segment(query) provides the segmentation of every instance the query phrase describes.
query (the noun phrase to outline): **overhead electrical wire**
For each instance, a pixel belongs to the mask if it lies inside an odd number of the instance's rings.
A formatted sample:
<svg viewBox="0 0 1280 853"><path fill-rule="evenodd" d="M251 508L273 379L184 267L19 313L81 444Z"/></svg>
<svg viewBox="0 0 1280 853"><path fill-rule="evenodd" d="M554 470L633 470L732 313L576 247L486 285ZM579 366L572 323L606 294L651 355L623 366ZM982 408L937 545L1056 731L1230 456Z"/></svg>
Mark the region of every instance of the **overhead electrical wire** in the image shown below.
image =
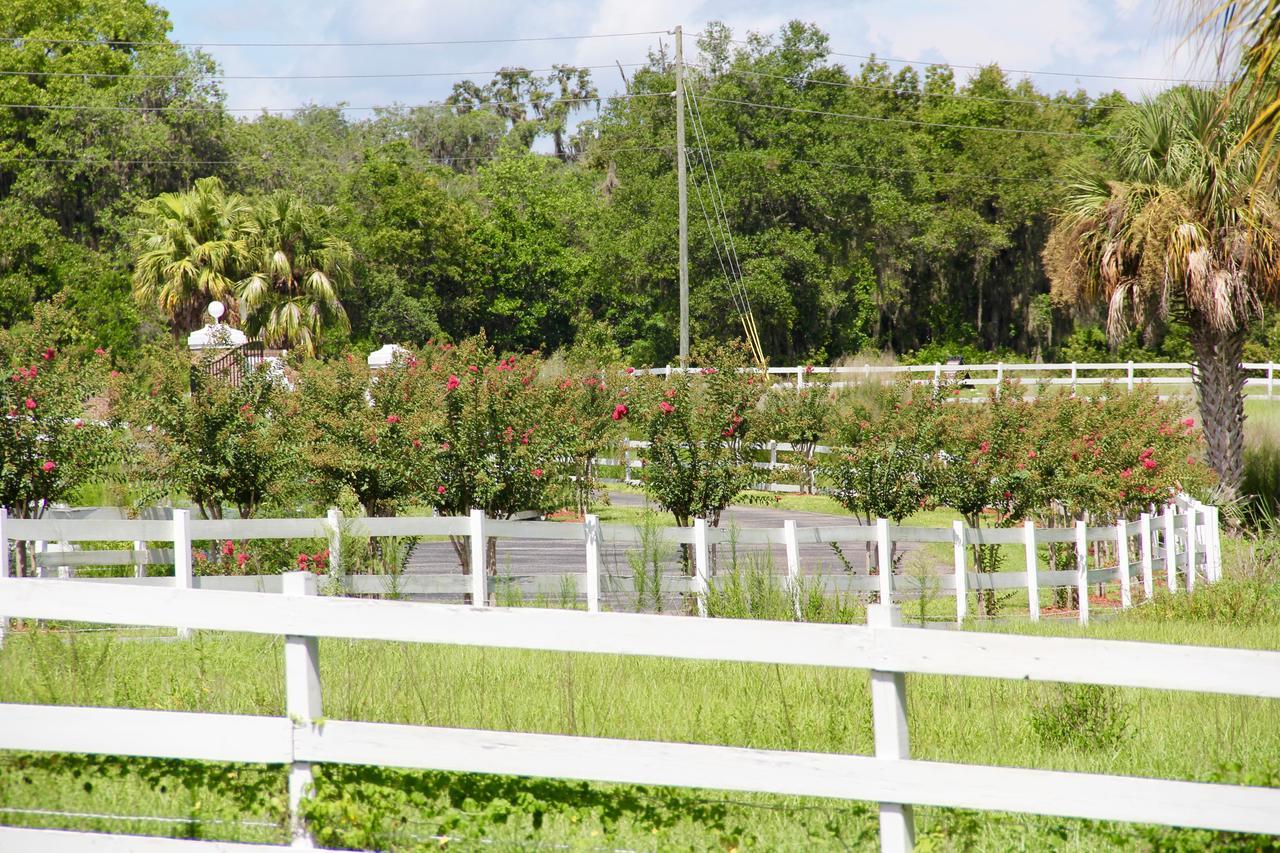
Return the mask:
<svg viewBox="0 0 1280 853"><path fill-rule="evenodd" d="M995 126L971 125L919 120L885 116L876 116L760 103L736 99L718 98L704 94L703 99L708 102L805 114L883 123L906 124L906 125L986 132L1077 138L1102 139L1114 139L1123 138L1116 135L1093 134L1076 131L1063 131L1027 128L1010 128Z"/></svg>
<svg viewBox="0 0 1280 853"><path fill-rule="evenodd" d="M189 111L259 113L296 112L314 109L330 109L342 111L371 111L383 109L415 109L466 110L491 106L530 106L526 101L487 101L485 102L457 103L436 102L423 104L393 104L364 106L310 104L290 107L227 107L220 105L164 105L160 106L126 105L56 104L0 103L0 108L19 109L42 109L62 111L182 112ZM631 94L601 95L593 97L553 98L540 103L547 105L561 103L591 103L604 101L670 97L668 93L635 93Z"/></svg>
<svg viewBox="0 0 1280 853"><path fill-rule="evenodd" d="M377 73L249 75L211 74L197 75L200 80L335 80L358 79L391 79L445 77L467 77L500 73L516 70L538 73L554 72L558 69L552 67L528 68L521 66L510 66L505 68L492 70L424 72L393 72ZM172 74L156 74L121 72L100 72L0 70L0 77L37 77L99 79L193 80L192 75ZM620 66L625 68L642 67L648 63L613 63L605 65L571 66L575 69L584 68L588 70L614 69Z"/></svg>
<svg viewBox="0 0 1280 853"><path fill-rule="evenodd" d="M7 42L91 46L118 46L131 47L154 46L254 48L354 48L377 47L412 47L520 43L583 40L669 34L669 29L631 32L496 38L410 41L328 42L185 42L164 40L82 39L64 39L19 35L0 36L0 43Z"/></svg>
<svg viewBox="0 0 1280 853"><path fill-rule="evenodd" d="M0 163L18 162L23 163L114 165L249 165L256 157L259 162L276 157L275 152L260 152L241 159L154 159L144 158L126 159L104 158L100 159L88 156L74 157L38 157L0 154ZM467 155L423 158L418 162L426 162L438 165L445 165L465 161L489 161L511 156L505 153L485 155ZM651 151L672 151L674 146L630 146L613 150L620 152ZM536 154L545 159L559 159L553 154Z"/></svg>

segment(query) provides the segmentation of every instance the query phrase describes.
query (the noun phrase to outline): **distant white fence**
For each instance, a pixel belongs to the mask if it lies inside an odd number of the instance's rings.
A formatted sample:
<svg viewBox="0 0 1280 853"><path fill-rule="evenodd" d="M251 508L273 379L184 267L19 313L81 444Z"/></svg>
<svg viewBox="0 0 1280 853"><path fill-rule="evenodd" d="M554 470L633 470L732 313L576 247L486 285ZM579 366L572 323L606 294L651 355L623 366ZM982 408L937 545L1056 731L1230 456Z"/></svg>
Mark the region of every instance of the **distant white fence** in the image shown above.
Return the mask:
<svg viewBox="0 0 1280 853"><path fill-rule="evenodd" d="M285 635L285 717L8 704L0 706L0 749L290 765L289 800L295 844L308 845L307 829L297 810L319 762L744 791L879 802L882 849L909 850L914 840L913 804L1280 834L1280 789L913 760L909 752L905 673L1065 682L1280 698L1280 653L1140 643L961 632L940 633L904 627L893 605L872 605L867 626L800 624L528 609L494 609L314 596L316 576L296 571L282 577L283 595L170 588L129 588L43 579L0 579L0 610L24 618ZM875 757L345 721L323 718L318 637L672 657L686 659L870 669ZM8 851L157 850L270 850L284 847L170 840L0 827L0 848Z"/></svg>
<svg viewBox="0 0 1280 853"><path fill-rule="evenodd" d="M789 519L779 528L711 528L700 518L689 528L660 527L652 534L664 544L690 546L694 573L663 579L668 592L692 594L698 611L705 615L707 595L717 580L713 573L712 546L782 546L788 587L797 590L801 575L800 544L859 544L875 550L877 574L835 573L809 578L831 592L877 593L881 603L925 594L954 595L957 623L969 616L969 594L985 590L1026 589L1030 619L1041 617L1040 589L1074 586L1079 598L1078 620L1084 625L1090 618L1089 588L1098 585L1118 585L1121 607L1131 606L1135 582L1143 599L1152 598L1158 571L1170 591L1193 590L1198 580L1213 582L1222 575L1218 509L1181 496L1157 514L1144 513L1136 520L1094 527L1081 519L1071 528L1039 528L1031 522L1008 528L971 528L956 520L950 529L892 525L883 518L873 525L801 527ZM599 611L602 585L608 578L604 565L604 546L642 543L643 532L631 525L604 525L590 514L582 523L494 520L475 510L469 517L410 517L345 519L335 508L325 518L191 519L187 510L171 510L171 519L11 518L0 508L0 578L10 576L9 542L58 542L63 550L36 555L42 576L55 564L62 578L75 578L76 566L133 565L133 577L82 578L96 584L278 593L281 575L195 575L192 541L327 538L333 567L341 564L342 529L364 536L451 536L468 538L472 566L485 566L489 539L548 540L583 544L583 570L503 578L476 571L469 574L332 575L349 594L469 594L475 606L483 606L504 582L524 592L555 593L571 582L575 593L585 595L588 612ZM893 570L896 544L951 543L953 572L924 577ZM970 545L1002 545L1022 548L1026 571L971 572ZM1040 545L1069 542L1075 549L1074 570L1044 570ZM133 541L131 550L68 550L74 542ZM148 577L147 565L173 565L173 576ZM170 548L148 549L155 542L171 542ZM7 622L0 616L0 643Z"/></svg>
<svg viewBox="0 0 1280 853"><path fill-rule="evenodd" d="M1110 363L1008 363L960 364L940 363L920 365L851 365L839 367L800 366L767 368L770 375L794 378L794 386L801 389L816 376L829 380L837 387L849 382L887 376L907 376L918 382L937 383L961 379L973 387L998 386L1005 380L1016 378L1032 383L1070 387L1095 386L1107 383L1121 384L1132 390L1138 384L1191 389L1195 364L1178 362L1128 362ZM1240 366L1251 374L1246 380L1246 388L1261 388L1267 400L1275 399L1277 363L1244 362ZM664 367L643 371L665 376L680 372L680 368Z"/></svg>

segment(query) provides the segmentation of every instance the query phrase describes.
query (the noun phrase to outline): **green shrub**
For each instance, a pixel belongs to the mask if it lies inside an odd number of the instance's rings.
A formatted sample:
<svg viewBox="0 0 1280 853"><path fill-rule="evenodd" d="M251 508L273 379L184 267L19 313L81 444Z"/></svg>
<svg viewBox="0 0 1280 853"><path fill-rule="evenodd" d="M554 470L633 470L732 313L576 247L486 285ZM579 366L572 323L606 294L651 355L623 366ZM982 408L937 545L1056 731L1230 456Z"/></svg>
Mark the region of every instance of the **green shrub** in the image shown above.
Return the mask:
<svg viewBox="0 0 1280 853"><path fill-rule="evenodd" d="M1072 749L1085 752L1114 750L1131 735L1131 708L1122 700L1117 689L1095 685L1058 685L1050 698L1037 704L1031 712L1030 721L1031 728L1043 746L1049 749Z"/></svg>

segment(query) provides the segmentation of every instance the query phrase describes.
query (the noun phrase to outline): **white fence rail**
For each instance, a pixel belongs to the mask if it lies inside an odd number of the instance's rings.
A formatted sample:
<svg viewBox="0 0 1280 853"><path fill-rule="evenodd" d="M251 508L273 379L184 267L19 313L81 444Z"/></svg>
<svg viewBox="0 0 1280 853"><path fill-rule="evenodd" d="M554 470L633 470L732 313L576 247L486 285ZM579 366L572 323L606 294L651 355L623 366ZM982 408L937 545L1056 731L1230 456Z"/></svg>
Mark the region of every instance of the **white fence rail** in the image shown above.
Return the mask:
<svg viewBox="0 0 1280 853"><path fill-rule="evenodd" d="M777 528L713 529L699 518L692 528L658 528L653 534L663 543L690 547L694 575L665 577L662 584L669 592L694 596L694 608L705 614L708 591L717 582L711 548L730 545L781 547L785 558L786 584L797 591L802 573L800 544L861 544L875 552L876 574L838 573L805 578L831 592L876 593L882 604L926 594L954 596L957 623L968 618L970 594L986 590L1026 589L1030 619L1040 619L1042 589L1068 587L1077 589L1079 622L1090 621L1089 589L1097 585L1118 585L1121 607L1131 606L1135 584L1143 601L1153 596L1158 571L1169 591L1192 590L1199 579L1211 583L1222 575L1218 509L1182 496L1164 507L1162 514L1143 513L1137 520L1093 526L1079 520L1073 528L1039 528L1029 521L1017 528L969 528L957 520L950 529L892 525L883 519L872 525L801 527L790 521ZM466 517L409 517L344 519L336 508L324 518L196 520L185 510L171 510L171 520L79 518L15 519L0 509L0 577L10 576L9 543L17 540L62 543L126 541L135 543L130 550L64 550L37 556L36 566L43 577L54 560L62 578L74 578L76 567L131 565L136 569L131 577L82 578L96 584L252 592L280 592L280 575L195 575L192 541L325 538L329 543L333 566L340 566L341 530L368 536L451 536L468 538L472 565L484 565L489 539L544 540L583 543L582 570L499 577L481 573L330 576L351 594L468 594L476 607L488 603L504 583L524 593L558 594L571 582L575 594L585 594L588 612L599 611L601 590L617 580L606 573L603 556L606 545L640 544L643 532L631 525L603 525L591 514L581 524L487 519L479 510ZM898 544L952 544L952 571L924 577L896 570L894 555ZM1001 545L1023 549L1026 571L972 572L971 545ZM1048 569L1041 547L1053 543L1068 544L1075 550L1072 570ZM147 565L172 564L172 575L148 576ZM148 549L147 542L171 542L171 547ZM0 615L0 644L8 621Z"/></svg>
<svg viewBox="0 0 1280 853"><path fill-rule="evenodd" d="M1128 362L1109 363L1005 363L961 364L941 363L918 365L851 365L836 367L800 366L767 368L770 375L793 378L795 387L802 388L815 377L823 377L838 386L847 382L889 376L907 376L915 381L936 383L946 380L961 379L974 387L997 386L1005 379L1019 378L1031 383L1075 387L1114 383L1124 385L1131 390L1138 384L1190 388L1194 383L1195 364L1178 362ZM1275 400L1277 363L1245 362L1240 366L1251 375L1246 379L1246 388L1266 389L1259 396ZM643 371L665 376L680 372L680 368L664 367Z"/></svg>
<svg viewBox="0 0 1280 853"><path fill-rule="evenodd" d="M289 764L294 837L305 845L307 828L296 815L314 763L342 763L827 797L880 802L882 848L906 851L913 842L912 804L1007 811L1280 834L1280 789L912 760L909 755L904 672L1052 681L1280 698L1280 653L1124 642L959 632L944 634L903 627L893 605L873 605L867 626L816 625L524 609L514 610L315 597L315 576L295 571L283 577L285 595L156 588L133 589L41 579L0 579L0 609L19 617L285 635L286 718L101 708L0 705L0 749ZM323 719L317 637L674 657L686 659L840 667L871 670L875 757L400 725ZM120 837L0 827L0 850L129 850L285 849L174 841L122 844Z"/></svg>

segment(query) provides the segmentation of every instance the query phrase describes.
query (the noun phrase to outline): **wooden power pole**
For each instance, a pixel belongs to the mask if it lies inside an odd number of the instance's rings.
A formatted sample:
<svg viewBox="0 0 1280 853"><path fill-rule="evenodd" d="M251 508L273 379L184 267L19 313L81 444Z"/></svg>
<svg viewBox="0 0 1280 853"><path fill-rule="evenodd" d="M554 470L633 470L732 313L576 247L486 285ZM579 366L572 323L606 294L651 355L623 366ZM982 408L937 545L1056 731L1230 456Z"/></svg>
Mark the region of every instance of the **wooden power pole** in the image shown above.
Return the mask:
<svg viewBox="0 0 1280 853"><path fill-rule="evenodd" d="M687 367L689 362L689 303L687 183L685 141L684 76L682 27L677 25L674 30L676 82L675 98L676 110L676 151L678 190L679 250L679 351L681 368Z"/></svg>

